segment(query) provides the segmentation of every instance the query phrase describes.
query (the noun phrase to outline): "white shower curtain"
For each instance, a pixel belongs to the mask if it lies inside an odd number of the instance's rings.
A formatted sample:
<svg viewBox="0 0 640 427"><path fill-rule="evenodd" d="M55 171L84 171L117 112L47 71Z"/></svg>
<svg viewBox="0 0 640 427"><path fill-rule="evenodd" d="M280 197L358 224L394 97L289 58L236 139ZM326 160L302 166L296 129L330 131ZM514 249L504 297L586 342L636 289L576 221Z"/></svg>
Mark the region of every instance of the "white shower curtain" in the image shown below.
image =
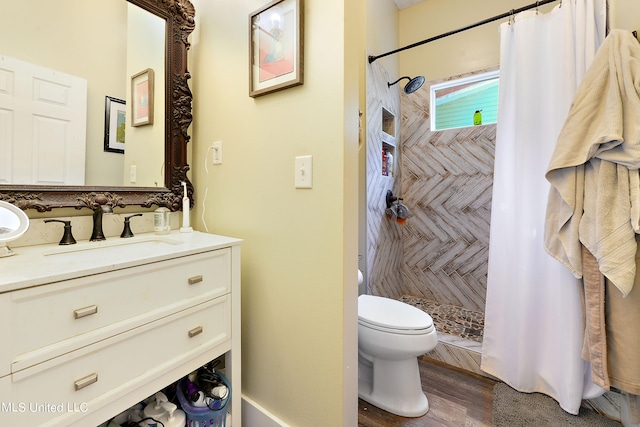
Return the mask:
<svg viewBox="0 0 640 427"><path fill-rule="evenodd" d="M532 10L516 15L514 22L501 24L499 107L496 144L485 325L481 368L521 392L541 392L554 398L566 412L577 415L582 399L600 395L604 391L590 381L590 366L581 357L583 326L579 289L581 282L573 277L569 270L545 252L543 244L545 214L549 185L544 176L576 89L604 37L605 19L605 0L566 0L546 14Z"/></svg>

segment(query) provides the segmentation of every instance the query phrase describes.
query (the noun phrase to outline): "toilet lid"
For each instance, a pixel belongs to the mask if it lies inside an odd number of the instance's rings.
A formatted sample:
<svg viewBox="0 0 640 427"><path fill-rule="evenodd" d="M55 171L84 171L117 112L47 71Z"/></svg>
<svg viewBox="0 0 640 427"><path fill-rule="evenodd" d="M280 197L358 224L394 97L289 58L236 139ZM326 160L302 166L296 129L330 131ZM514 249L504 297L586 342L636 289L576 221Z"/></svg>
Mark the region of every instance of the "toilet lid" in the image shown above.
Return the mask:
<svg viewBox="0 0 640 427"><path fill-rule="evenodd" d="M401 330L421 330L433 328L433 320L427 313L413 306L393 299L369 295L360 295L358 299L358 316L360 321L376 326L392 329Z"/></svg>

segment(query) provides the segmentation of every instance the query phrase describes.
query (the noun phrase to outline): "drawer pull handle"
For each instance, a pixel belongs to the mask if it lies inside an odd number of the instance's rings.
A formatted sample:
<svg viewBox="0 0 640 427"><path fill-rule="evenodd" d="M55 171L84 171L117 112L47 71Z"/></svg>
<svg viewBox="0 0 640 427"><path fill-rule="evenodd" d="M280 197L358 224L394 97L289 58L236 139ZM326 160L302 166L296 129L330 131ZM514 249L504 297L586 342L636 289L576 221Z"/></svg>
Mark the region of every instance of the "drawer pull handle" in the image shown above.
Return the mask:
<svg viewBox="0 0 640 427"><path fill-rule="evenodd" d="M89 375L87 375L87 376L75 381L74 384L76 392L77 391L90 385L98 381L98 377L97 373L93 373Z"/></svg>
<svg viewBox="0 0 640 427"><path fill-rule="evenodd" d="M188 334L190 338L194 337L197 335L198 335L203 332L203 327L199 326L189 331Z"/></svg>
<svg viewBox="0 0 640 427"><path fill-rule="evenodd" d="M97 313L98 309L97 305L92 305L90 306L74 310L74 315L75 319L77 319Z"/></svg>
<svg viewBox="0 0 640 427"><path fill-rule="evenodd" d="M194 276L189 278L188 281L189 285L192 285L203 281L203 276L201 275L197 275L199 276Z"/></svg>

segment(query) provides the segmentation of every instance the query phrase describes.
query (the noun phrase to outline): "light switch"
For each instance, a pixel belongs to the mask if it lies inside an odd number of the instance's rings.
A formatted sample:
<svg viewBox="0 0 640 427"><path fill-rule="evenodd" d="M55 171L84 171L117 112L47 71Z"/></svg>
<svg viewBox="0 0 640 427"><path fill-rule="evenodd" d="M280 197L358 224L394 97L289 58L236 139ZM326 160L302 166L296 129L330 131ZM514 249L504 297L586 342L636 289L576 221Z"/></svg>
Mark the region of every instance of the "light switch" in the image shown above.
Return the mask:
<svg viewBox="0 0 640 427"><path fill-rule="evenodd" d="M312 161L312 155L307 155L305 156L299 156L295 158L295 188L312 188L312 178L313 174Z"/></svg>
<svg viewBox="0 0 640 427"><path fill-rule="evenodd" d="M136 183L137 177L137 170L136 165L131 165L130 168L130 182L132 183Z"/></svg>

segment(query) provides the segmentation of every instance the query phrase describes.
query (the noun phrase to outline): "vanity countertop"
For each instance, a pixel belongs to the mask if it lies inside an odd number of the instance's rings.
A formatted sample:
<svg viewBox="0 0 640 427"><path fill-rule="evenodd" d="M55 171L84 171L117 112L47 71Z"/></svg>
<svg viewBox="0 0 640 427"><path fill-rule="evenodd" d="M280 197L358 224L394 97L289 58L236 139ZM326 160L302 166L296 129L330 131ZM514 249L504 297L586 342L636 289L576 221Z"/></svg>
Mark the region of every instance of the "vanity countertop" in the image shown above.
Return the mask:
<svg viewBox="0 0 640 427"><path fill-rule="evenodd" d="M22 247L15 249L15 255L0 259L0 293L66 280L75 277L97 274L147 263L151 263L241 244L241 239L198 232L181 233L177 230L165 235L157 235L153 233L138 234L131 238L112 237L100 242L81 241L74 245L63 246L52 244Z"/></svg>

